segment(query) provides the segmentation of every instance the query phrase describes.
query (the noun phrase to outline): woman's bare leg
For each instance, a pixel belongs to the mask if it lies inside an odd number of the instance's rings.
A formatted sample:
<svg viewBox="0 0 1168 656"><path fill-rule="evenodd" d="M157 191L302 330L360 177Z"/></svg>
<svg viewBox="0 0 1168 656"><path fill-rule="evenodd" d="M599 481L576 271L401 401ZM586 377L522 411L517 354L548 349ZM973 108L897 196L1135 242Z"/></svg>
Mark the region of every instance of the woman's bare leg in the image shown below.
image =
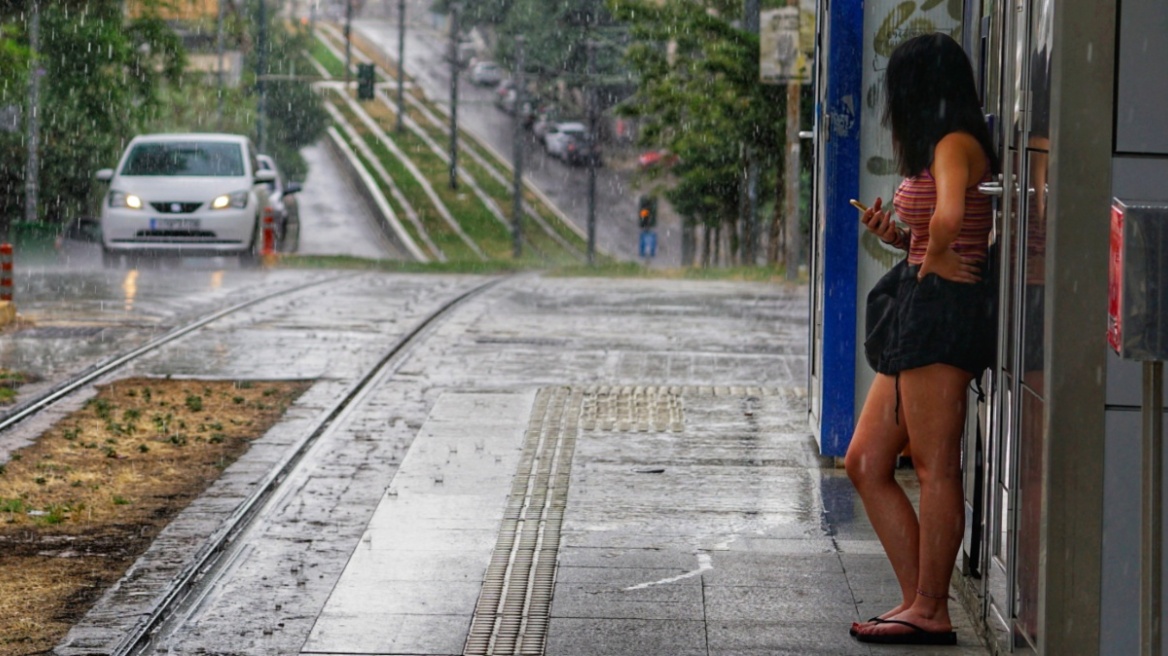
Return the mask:
<svg viewBox="0 0 1168 656"><path fill-rule="evenodd" d="M908 441L908 429L902 408L898 411L896 378L878 373L870 388L845 459L845 468L859 494L872 525L888 556L902 590L902 603L879 617L890 617L908 608L915 599L918 579L919 529L916 514L906 494L894 477L897 457Z"/></svg>
<svg viewBox="0 0 1168 656"><path fill-rule="evenodd" d="M919 572L911 605L892 617L911 623L929 631L947 631L952 627L947 603L950 579L964 530L963 494L960 467L960 444L965 418L967 386L972 377L969 373L949 365L937 364L902 372L900 380L902 404L911 441L914 467L920 481L919 554ZM864 627L864 633L905 633L911 630L900 624L877 624Z"/></svg>

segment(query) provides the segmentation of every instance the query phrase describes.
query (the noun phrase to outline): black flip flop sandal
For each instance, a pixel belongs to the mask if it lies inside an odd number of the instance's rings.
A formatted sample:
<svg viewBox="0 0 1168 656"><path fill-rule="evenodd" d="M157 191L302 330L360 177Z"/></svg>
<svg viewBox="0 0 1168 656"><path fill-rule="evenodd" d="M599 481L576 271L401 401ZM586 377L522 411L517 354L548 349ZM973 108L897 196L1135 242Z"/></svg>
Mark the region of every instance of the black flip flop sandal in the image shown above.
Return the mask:
<svg viewBox="0 0 1168 656"><path fill-rule="evenodd" d="M944 646L957 644L956 631L928 631L916 625L906 621L890 619L884 620L878 620L878 623L898 624L910 628L913 632L898 634L869 634L856 632L855 638L861 642L877 644L930 645Z"/></svg>

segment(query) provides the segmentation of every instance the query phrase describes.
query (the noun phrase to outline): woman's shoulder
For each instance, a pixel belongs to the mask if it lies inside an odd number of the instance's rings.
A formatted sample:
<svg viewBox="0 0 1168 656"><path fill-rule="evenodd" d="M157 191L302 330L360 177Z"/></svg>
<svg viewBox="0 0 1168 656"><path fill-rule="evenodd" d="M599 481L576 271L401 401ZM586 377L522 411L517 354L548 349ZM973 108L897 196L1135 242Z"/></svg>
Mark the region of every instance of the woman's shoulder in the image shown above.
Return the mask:
<svg viewBox="0 0 1168 656"><path fill-rule="evenodd" d="M937 143L935 147L935 151L939 152L943 150L949 153L955 155L959 154L969 156L984 157L984 153L981 145L973 135L964 131L954 131L943 136Z"/></svg>
<svg viewBox="0 0 1168 656"><path fill-rule="evenodd" d="M938 141L935 147L933 169L940 162L949 162L955 164L964 161L959 165L966 169L972 174L970 184L974 184L984 176L989 166L989 159L981 144L972 134L962 131L955 131L947 134Z"/></svg>

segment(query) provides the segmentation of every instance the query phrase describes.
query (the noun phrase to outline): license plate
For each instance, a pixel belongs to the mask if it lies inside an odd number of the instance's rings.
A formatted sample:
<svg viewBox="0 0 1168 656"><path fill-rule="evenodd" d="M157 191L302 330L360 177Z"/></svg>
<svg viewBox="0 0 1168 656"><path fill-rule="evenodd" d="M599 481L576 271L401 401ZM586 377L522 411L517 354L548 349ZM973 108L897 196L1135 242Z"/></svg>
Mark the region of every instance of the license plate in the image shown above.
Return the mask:
<svg viewBox="0 0 1168 656"><path fill-rule="evenodd" d="M150 221L150 230L194 230L200 227L199 219L195 218L152 218Z"/></svg>

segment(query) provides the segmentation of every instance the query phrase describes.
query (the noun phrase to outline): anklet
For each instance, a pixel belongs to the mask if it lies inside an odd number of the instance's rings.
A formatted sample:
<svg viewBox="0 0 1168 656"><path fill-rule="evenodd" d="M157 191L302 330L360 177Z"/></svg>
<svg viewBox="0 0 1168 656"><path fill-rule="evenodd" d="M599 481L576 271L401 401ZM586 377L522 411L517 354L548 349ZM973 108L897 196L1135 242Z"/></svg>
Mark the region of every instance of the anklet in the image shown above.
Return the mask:
<svg viewBox="0 0 1168 656"><path fill-rule="evenodd" d="M915 590L917 594L924 597L933 599L948 600L949 596L948 594L938 595L927 593L919 588Z"/></svg>

